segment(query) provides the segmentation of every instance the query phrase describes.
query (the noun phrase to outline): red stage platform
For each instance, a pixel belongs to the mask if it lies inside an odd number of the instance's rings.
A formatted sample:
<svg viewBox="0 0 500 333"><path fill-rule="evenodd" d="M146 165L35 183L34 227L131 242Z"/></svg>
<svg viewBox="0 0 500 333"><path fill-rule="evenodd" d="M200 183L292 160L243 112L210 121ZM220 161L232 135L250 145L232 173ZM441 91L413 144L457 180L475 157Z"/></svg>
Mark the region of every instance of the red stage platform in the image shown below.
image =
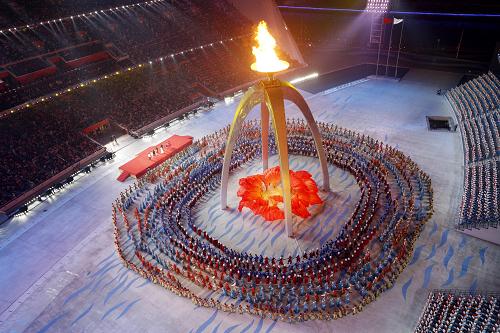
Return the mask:
<svg viewBox="0 0 500 333"><path fill-rule="evenodd" d="M149 147L138 154L134 159L119 167L119 169L123 173L116 179L122 182L126 180L130 176L138 178L145 174L147 170L155 167L182 150L191 145L193 141L193 137L189 136L184 136L174 135L169 138L154 146ZM149 153L153 153L156 149L156 154L150 158L148 156ZM161 148L163 144L163 153L161 153Z"/></svg>

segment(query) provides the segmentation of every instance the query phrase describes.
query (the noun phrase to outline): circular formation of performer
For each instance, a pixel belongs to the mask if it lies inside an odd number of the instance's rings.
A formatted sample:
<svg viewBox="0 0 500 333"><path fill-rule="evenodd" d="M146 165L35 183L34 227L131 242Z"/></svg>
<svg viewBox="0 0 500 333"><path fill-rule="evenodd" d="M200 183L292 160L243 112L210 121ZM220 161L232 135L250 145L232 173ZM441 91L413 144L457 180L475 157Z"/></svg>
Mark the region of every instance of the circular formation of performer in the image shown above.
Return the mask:
<svg viewBox="0 0 500 333"><path fill-rule="evenodd" d="M408 157L396 149L371 138L327 123L318 123L326 153L328 163L347 171L355 177L360 193L360 198L352 214L336 236L318 248L294 257L268 257L239 251L213 238L195 222L194 211L205 197L219 188L225 145L229 127L203 138L161 165L152 170L122 193L112 206L116 249L125 265L139 274L179 295L189 298L196 304L231 312L249 313L265 317L290 321L300 321L316 319L335 319L350 313L355 314L391 286L412 255L414 244L424 224L433 213L433 195L430 178ZM251 121L244 124L234 150L230 168L233 172L261 154L260 121ZM289 120L287 124L289 153L293 155L316 156L314 141L306 124L300 120ZM271 155L276 149L272 135L269 141Z"/></svg>

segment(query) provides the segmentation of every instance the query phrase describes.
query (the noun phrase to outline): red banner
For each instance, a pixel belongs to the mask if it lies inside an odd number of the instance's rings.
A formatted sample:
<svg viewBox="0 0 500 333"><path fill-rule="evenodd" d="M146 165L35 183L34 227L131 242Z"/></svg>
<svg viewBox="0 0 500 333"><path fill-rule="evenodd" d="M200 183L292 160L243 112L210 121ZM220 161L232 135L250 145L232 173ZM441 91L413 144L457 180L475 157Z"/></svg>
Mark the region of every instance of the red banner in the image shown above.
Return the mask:
<svg viewBox="0 0 500 333"><path fill-rule="evenodd" d="M97 53L82 57L74 60L66 61L69 67L76 68L88 63L95 62L106 59L110 57L108 53L104 51L102 51Z"/></svg>
<svg viewBox="0 0 500 333"><path fill-rule="evenodd" d="M15 78L19 83L24 84L31 82L41 77L52 75L56 73L57 69L55 66L50 66L52 67L47 67L27 74L18 76L15 76Z"/></svg>
<svg viewBox="0 0 500 333"><path fill-rule="evenodd" d="M109 124L109 119L105 119L88 127L84 129L83 128L83 133L86 134L88 134L93 132L100 128Z"/></svg>

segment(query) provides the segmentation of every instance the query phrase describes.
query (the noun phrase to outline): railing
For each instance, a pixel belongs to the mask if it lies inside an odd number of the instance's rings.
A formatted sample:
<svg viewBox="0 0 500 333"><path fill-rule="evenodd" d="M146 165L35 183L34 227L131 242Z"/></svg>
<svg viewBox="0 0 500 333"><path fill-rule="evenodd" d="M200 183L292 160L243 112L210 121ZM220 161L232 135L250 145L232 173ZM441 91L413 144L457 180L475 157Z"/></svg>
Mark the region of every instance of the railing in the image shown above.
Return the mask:
<svg viewBox="0 0 500 333"><path fill-rule="evenodd" d="M57 54L61 52L87 45L99 43L99 41L95 40L91 41L73 45L68 47L63 48L52 51L22 59L14 61L9 63L1 64L0 67L6 68L8 66L14 65L20 63L30 60L38 58L44 58L50 55Z"/></svg>
<svg viewBox="0 0 500 333"><path fill-rule="evenodd" d="M195 103L176 111L161 118L137 130L133 131L129 131L129 134L137 138L141 137L145 134L153 130L182 115L187 112L191 111L205 103L206 101L203 100ZM117 124L121 127L124 125Z"/></svg>

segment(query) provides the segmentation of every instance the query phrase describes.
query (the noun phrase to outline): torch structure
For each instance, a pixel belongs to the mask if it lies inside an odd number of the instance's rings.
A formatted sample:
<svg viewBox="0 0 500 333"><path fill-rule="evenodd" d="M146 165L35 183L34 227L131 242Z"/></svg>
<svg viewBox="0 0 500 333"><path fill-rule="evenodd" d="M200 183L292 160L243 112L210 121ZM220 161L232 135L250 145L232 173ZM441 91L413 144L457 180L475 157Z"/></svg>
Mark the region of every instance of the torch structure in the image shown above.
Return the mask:
<svg viewBox="0 0 500 333"><path fill-rule="evenodd" d="M279 59L275 51L276 41L267 29L266 23L262 20L259 24L256 40L260 46L252 48L257 61L250 66L252 70L263 73L267 73L267 80L262 80L247 90L242 98L235 113L230 129L225 149L221 183L221 209L227 209L227 191L230 165L233 149L242 125L248 115L253 108L260 104L261 109L262 149L262 162L264 171L268 169L269 129L269 119L271 115L279 158L279 162L281 173L281 183L283 194L285 224L288 237L293 237L291 197L291 188L289 166L286 122L284 100L289 100L297 106L304 116L313 136L323 175L323 191L330 191L328 167L319 129L305 100L295 87L289 83L274 78L274 73L285 70L289 67L289 63Z"/></svg>

